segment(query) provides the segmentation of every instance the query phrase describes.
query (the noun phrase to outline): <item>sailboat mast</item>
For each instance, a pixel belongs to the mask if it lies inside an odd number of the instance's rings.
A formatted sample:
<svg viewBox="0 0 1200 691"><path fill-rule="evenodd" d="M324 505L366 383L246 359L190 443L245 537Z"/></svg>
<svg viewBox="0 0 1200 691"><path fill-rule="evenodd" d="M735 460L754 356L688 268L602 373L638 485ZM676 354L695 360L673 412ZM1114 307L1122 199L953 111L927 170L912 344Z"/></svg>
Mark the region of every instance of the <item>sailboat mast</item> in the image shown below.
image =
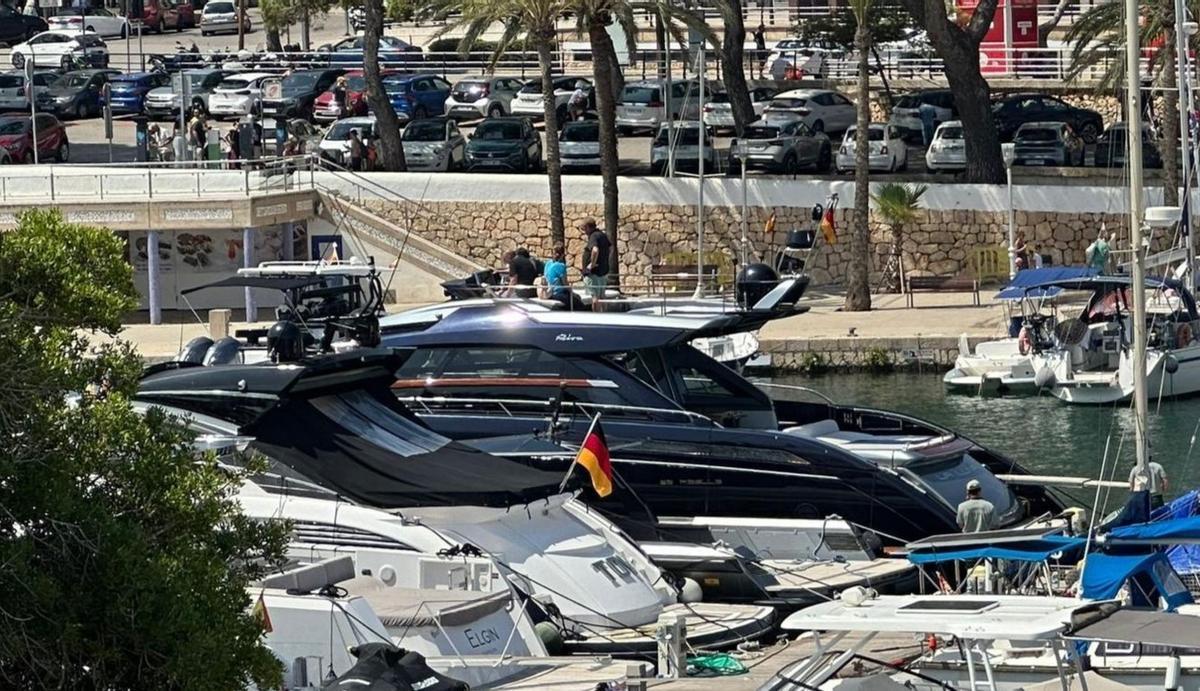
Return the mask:
<svg viewBox="0 0 1200 691"><path fill-rule="evenodd" d="M1186 29L1186 12L1183 0L1174 0L1176 49L1177 84L1179 92L1178 105L1180 124L1180 159L1183 168L1182 191L1185 200L1190 199L1191 172L1190 117L1192 110L1190 80L1189 74L1188 35ZM1181 218L1181 222L1186 224L1187 234L1183 237L1186 251L1186 284L1189 291L1196 292L1195 261L1195 246L1190 218ZM1191 215L1190 204L1185 201L1181 206L1182 212Z"/></svg>
<svg viewBox="0 0 1200 691"><path fill-rule="evenodd" d="M1127 92L1127 118L1128 122L1127 153L1130 164L1129 189L1129 211L1130 241L1133 252L1132 264L1133 340L1132 367L1135 422L1135 449L1138 472L1144 472L1148 462L1147 433L1148 407L1146 373L1146 354L1147 336L1146 331L1145 276L1142 232L1144 206L1143 189L1144 167L1141 140L1142 125L1141 108L1141 86L1139 36L1139 13L1137 0L1124 0Z"/></svg>
<svg viewBox="0 0 1200 691"><path fill-rule="evenodd" d="M697 69L699 81L698 106L698 149L699 159L698 164L697 209L697 284L694 296L700 299L704 294L704 256L703 249L705 226L704 194L706 133L703 118L705 99L705 81L706 71L704 42L702 38L697 47Z"/></svg>

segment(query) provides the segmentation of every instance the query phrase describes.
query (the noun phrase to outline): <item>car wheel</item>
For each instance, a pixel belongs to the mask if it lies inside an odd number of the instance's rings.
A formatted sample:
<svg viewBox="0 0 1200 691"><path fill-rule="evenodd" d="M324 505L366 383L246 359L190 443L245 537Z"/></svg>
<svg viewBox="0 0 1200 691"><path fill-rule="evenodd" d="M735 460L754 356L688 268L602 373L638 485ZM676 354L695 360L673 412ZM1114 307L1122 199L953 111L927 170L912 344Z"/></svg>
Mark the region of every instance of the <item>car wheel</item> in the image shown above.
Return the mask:
<svg viewBox="0 0 1200 691"><path fill-rule="evenodd" d="M203 37L207 37L209 34L209 32L203 30L202 29L201 34Z"/></svg>
<svg viewBox="0 0 1200 691"><path fill-rule="evenodd" d="M824 133L824 125L823 121L819 119L813 123L812 130L815 133Z"/></svg>
<svg viewBox="0 0 1200 691"><path fill-rule="evenodd" d="M499 104L492 104L487 111L487 117L499 117L504 115L504 111L503 107Z"/></svg>
<svg viewBox="0 0 1200 691"><path fill-rule="evenodd" d="M796 156L792 153L788 153L782 162L781 171L784 175L793 176L797 173L797 161Z"/></svg>
<svg viewBox="0 0 1200 691"><path fill-rule="evenodd" d="M1080 130L1080 135L1086 144L1094 144L1098 136L1099 132L1097 126L1093 123L1086 123Z"/></svg>
<svg viewBox="0 0 1200 691"><path fill-rule="evenodd" d="M34 161L34 159L32 151L26 151L21 160L23 164L31 165Z"/></svg>
<svg viewBox="0 0 1200 691"><path fill-rule="evenodd" d="M18 69L22 69L25 64L25 57L20 53L13 53L11 60L14 67Z"/></svg>
<svg viewBox="0 0 1200 691"><path fill-rule="evenodd" d="M69 160L69 144L65 139L58 147L55 158L60 163L67 163Z"/></svg>

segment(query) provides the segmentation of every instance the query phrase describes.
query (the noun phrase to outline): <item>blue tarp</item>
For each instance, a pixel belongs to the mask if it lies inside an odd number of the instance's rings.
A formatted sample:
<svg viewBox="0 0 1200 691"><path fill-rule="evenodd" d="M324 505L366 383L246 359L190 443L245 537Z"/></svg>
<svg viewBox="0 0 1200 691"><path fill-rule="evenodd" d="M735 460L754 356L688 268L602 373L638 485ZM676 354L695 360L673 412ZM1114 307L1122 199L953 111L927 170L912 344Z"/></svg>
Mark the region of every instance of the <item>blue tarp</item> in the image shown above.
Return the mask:
<svg viewBox="0 0 1200 691"><path fill-rule="evenodd" d="M1121 555L1094 553L1088 555L1083 575L1082 596L1088 599L1112 599L1117 597L1126 582L1131 581L1130 595L1134 607L1154 607L1158 605L1157 598L1161 597L1165 601L1167 610L1174 610L1180 605L1194 602L1191 595L1171 566L1165 554L1158 552L1147 554Z"/></svg>
<svg viewBox="0 0 1200 691"><path fill-rule="evenodd" d="M1061 287L1054 286L1047 286L1026 292L1027 287L1089 277L1096 275L1096 270L1085 266L1058 266L1035 269L1029 269L1017 272L1013 280L996 295L994 299L1009 300L1017 300L1027 297L1033 298L1052 297L1063 291Z"/></svg>
<svg viewBox="0 0 1200 691"><path fill-rule="evenodd" d="M1038 562L1047 560L1056 553L1083 547L1087 541L1083 538L1051 535L1038 539L1009 543L999 546L984 544L945 550L924 550L910 553L907 558L913 563L918 565L951 561L987 559L1003 559L1013 561Z"/></svg>
<svg viewBox="0 0 1200 691"><path fill-rule="evenodd" d="M1200 491L1192 490L1154 511L1152 519L1158 521L1162 520L1179 519L1195 516L1200 508ZM1167 548L1166 553L1177 573L1185 576L1200 574L1200 545L1177 545Z"/></svg>
<svg viewBox="0 0 1200 691"><path fill-rule="evenodd" d="M1114 539L1139 540L1157 540L1164 541L1200 538L1200 515L1180 518L1174 518L1146 523L1139 523L1115 528L1109 531L1109 536Z"/></svg>

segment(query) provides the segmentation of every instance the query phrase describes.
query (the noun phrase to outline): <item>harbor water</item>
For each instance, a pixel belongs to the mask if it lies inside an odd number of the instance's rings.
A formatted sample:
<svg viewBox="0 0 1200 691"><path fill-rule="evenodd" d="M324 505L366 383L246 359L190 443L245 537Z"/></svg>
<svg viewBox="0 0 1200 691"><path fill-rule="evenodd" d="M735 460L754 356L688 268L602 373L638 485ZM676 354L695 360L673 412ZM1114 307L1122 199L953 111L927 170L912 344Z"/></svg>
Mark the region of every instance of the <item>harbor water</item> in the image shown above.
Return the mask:
<svg viewBox="0 0 1200 691"><path fill-rule="evenodd" d="M946 393L940 374L896 373L889 374L841 373L816 376L776 375L771 382L808 387L825 394L838 403L890 409L941 424L1023 463L1037 474L1099 477L1104 465L1104 479L1127 480L1133 462L1133 417L1128 403L1111 406L1071 406L1049 395L1022 397L975 397ZM1169 496L1200 486L1200 449L1195 448L1195 438L1200 422L1200 396L1186 399L1151 401L1149 425L1152 459L1162 464L1170 479ZM1125 497L1113 496L1107 503L1108 509ZM1072 494L1087 494L1076 489Z"/></svg>

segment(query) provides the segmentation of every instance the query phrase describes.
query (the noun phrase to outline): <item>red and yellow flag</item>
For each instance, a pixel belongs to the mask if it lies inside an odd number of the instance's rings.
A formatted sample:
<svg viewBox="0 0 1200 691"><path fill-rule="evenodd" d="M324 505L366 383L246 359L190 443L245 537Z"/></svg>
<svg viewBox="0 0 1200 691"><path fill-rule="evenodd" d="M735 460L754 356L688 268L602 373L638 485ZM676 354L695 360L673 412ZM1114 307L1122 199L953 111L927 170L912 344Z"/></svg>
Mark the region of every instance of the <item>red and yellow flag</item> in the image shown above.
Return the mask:
<svg viewBox="0 0 1200 691"><path fill-rule="evenodd" d="M776 212L772 211L772 212L766 221L764 227L764 234L770 234L774 232L776 228L777 221L777 217Z"/></svg>
<svg viewBox="0 0 1200 691"><path fill-rule="evenodd" d="M837 238L833 209L827 207L820 223L819 228L826 242L831 245L836 244Z"/></svg>
<svg viewBox="0 0 1200 691"><path fill-rule="evenodd" d="M595 492L601 497L605 497L612 493L612 485L613 471L606 440L598 419L596 419L580 447L575 461L588 471Z"/></svg>
<svg viewBox="0 0 1200 691"><path fill-rule="evenodd" d="M252 610L252 615L259 623L265 633L273 633L273 628L269 613L267 609L264 596L264 592L260 591L258 598Z"/></svg>

